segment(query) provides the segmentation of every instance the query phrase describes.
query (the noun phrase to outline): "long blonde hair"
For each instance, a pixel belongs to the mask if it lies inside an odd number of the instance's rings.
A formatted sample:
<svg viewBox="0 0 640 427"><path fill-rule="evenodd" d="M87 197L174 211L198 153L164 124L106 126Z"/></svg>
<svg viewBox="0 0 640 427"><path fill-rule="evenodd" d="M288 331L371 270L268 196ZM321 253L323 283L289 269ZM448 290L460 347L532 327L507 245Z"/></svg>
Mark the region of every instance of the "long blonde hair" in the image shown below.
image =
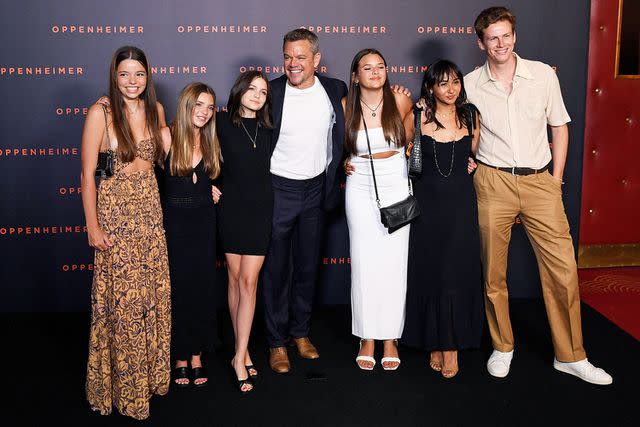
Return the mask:
<svg viewBox="0 0 640 427"><path fill-rule="evenodd" d="M216 99L215 92L204 83L196 82L188 85L182 90L179 96L176 116L171 128L172 140L169 167L172 176L188 176L193 173L192 161L194 140L192 118L192 112L200 93L206 93L212 96L215 105ZM215 121L216 117L215 110L212 117L200 130L200 144L205 170L212 180L220 175L220 160L221 154L220 147L215 130Z"/></svg>

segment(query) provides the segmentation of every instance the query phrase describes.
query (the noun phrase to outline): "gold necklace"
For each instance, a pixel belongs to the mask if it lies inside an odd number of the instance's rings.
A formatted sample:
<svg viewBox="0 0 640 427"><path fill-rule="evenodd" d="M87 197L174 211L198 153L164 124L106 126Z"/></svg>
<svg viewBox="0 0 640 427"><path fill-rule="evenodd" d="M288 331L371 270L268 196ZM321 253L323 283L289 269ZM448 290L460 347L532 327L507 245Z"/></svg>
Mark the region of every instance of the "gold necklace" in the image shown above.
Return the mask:
<svg viewBox="0 0 640 427"><path fill-rule="evenodd" d="M439 116L443 118L446 118L454 114L455 113L455 109L447 113L444 113L436 111L436 116Z"/></svg>
<svg viewBox="0 0 640 427"><path fill-rule="evenodd" d="M241 119L240 123L246 134L251 142L252 142L254 150L256 147L257 135L259 124L256 119L256 127L254 137L252 138Z"/></svg>
<svg viewBox="0 0 640 427"><path fill-rule="evenodd" d="M364 105L370 110L371 114L372 117L376 117L376 110L379 108L383 101L383 96L378 103L374 108L371 107L365 102L361 99L360 98L360 102Z"/></svg>

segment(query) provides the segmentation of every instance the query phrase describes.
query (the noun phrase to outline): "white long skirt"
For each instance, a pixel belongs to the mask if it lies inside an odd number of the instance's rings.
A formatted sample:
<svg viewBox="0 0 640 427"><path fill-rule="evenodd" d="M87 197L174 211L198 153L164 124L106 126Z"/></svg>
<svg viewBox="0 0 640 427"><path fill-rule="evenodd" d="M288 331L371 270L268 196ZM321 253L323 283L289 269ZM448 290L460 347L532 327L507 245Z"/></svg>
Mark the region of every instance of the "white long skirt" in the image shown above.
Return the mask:
<svg viewBox="0 0 640 427"><path fill-rule="evenodd" d="M361 338L385 340L401 338L404 326L408 255L410 224L391 234L381 223L379 210L376 203L374 186L369 159L354 156L350 160L356 171L347 177L345 206L350 238L351 264L351 286L352 334ZM406 164L402 153L386 159L373 159L381 205L386 206L402 200L409 195Z"/></svg>

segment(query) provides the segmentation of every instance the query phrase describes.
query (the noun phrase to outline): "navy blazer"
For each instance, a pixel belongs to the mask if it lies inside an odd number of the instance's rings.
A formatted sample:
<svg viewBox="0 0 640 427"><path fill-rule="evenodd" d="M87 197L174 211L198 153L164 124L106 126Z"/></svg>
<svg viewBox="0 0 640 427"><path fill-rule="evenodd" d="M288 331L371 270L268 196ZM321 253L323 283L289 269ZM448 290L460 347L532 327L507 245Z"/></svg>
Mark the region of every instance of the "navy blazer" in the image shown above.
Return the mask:
<svg viewBox="0 0 640 427"><path fill-rule="evenodd" d="M327 166L325 175L323 209L328 210L333 208L338 204L339 196L339 185L337 177L338 168L342 161L344 134L345 125L344 114L341 102L342 98L347 96L347 85L342 81L337 79L326 77L316 74L330 100L335 113L335 123L332 130L332 160ZM287 80L286 74L271 81L272 109L273 128L272 141L272 151L274 150L278 140L281 126L285 91Z"/></svg>

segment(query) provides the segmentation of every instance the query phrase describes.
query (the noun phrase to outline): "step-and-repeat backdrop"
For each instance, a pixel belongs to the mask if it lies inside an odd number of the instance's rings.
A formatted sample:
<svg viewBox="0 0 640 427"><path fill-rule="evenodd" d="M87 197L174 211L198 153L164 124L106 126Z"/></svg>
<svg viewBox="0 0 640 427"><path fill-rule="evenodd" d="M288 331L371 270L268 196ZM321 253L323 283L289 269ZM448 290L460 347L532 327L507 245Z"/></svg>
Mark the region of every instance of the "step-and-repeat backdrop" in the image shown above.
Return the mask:
<svg viewBox="0 0 640 427"><path fill-rule="evenodd" d="M417 97L421 77L428 64L438 58L452 59L466 73L485 62L472 26L477 12L495 3L484 0L267 0L112 1L76 0L55 1L23 0L3 2L0 20L0 225L0 311L80 311L88 309L94 254L88 245L80 193L80 156L81 134L87 107L108 90L108 66L113 52L121 45L136 45L143 49L150 59L159 100L164 104L168 120L174 117L178 92L189 82L202 81L212 86L218 95L218 107L223 109L231 86L239 71L261 69L272 79L282 74L282 35L295 27L305 27L318 33L323 57L318 72L345 80L354 54L363 47L377 47L387 58L390 82L407 86ZM574 239L578 231L589 12L589 1L515 0L506 3L517 15L517 53L526 58L542 60L556 68L572 123L564 192L565 203ZM350 264L347 227L342 209L329 216L319 270L318 302L331 304L349 302ZM515 223L509 262L509 283L512 297L539 296L539 282L535 258L520 224ZM218 261L221 290L225 285L224 262Z"/></svg>

